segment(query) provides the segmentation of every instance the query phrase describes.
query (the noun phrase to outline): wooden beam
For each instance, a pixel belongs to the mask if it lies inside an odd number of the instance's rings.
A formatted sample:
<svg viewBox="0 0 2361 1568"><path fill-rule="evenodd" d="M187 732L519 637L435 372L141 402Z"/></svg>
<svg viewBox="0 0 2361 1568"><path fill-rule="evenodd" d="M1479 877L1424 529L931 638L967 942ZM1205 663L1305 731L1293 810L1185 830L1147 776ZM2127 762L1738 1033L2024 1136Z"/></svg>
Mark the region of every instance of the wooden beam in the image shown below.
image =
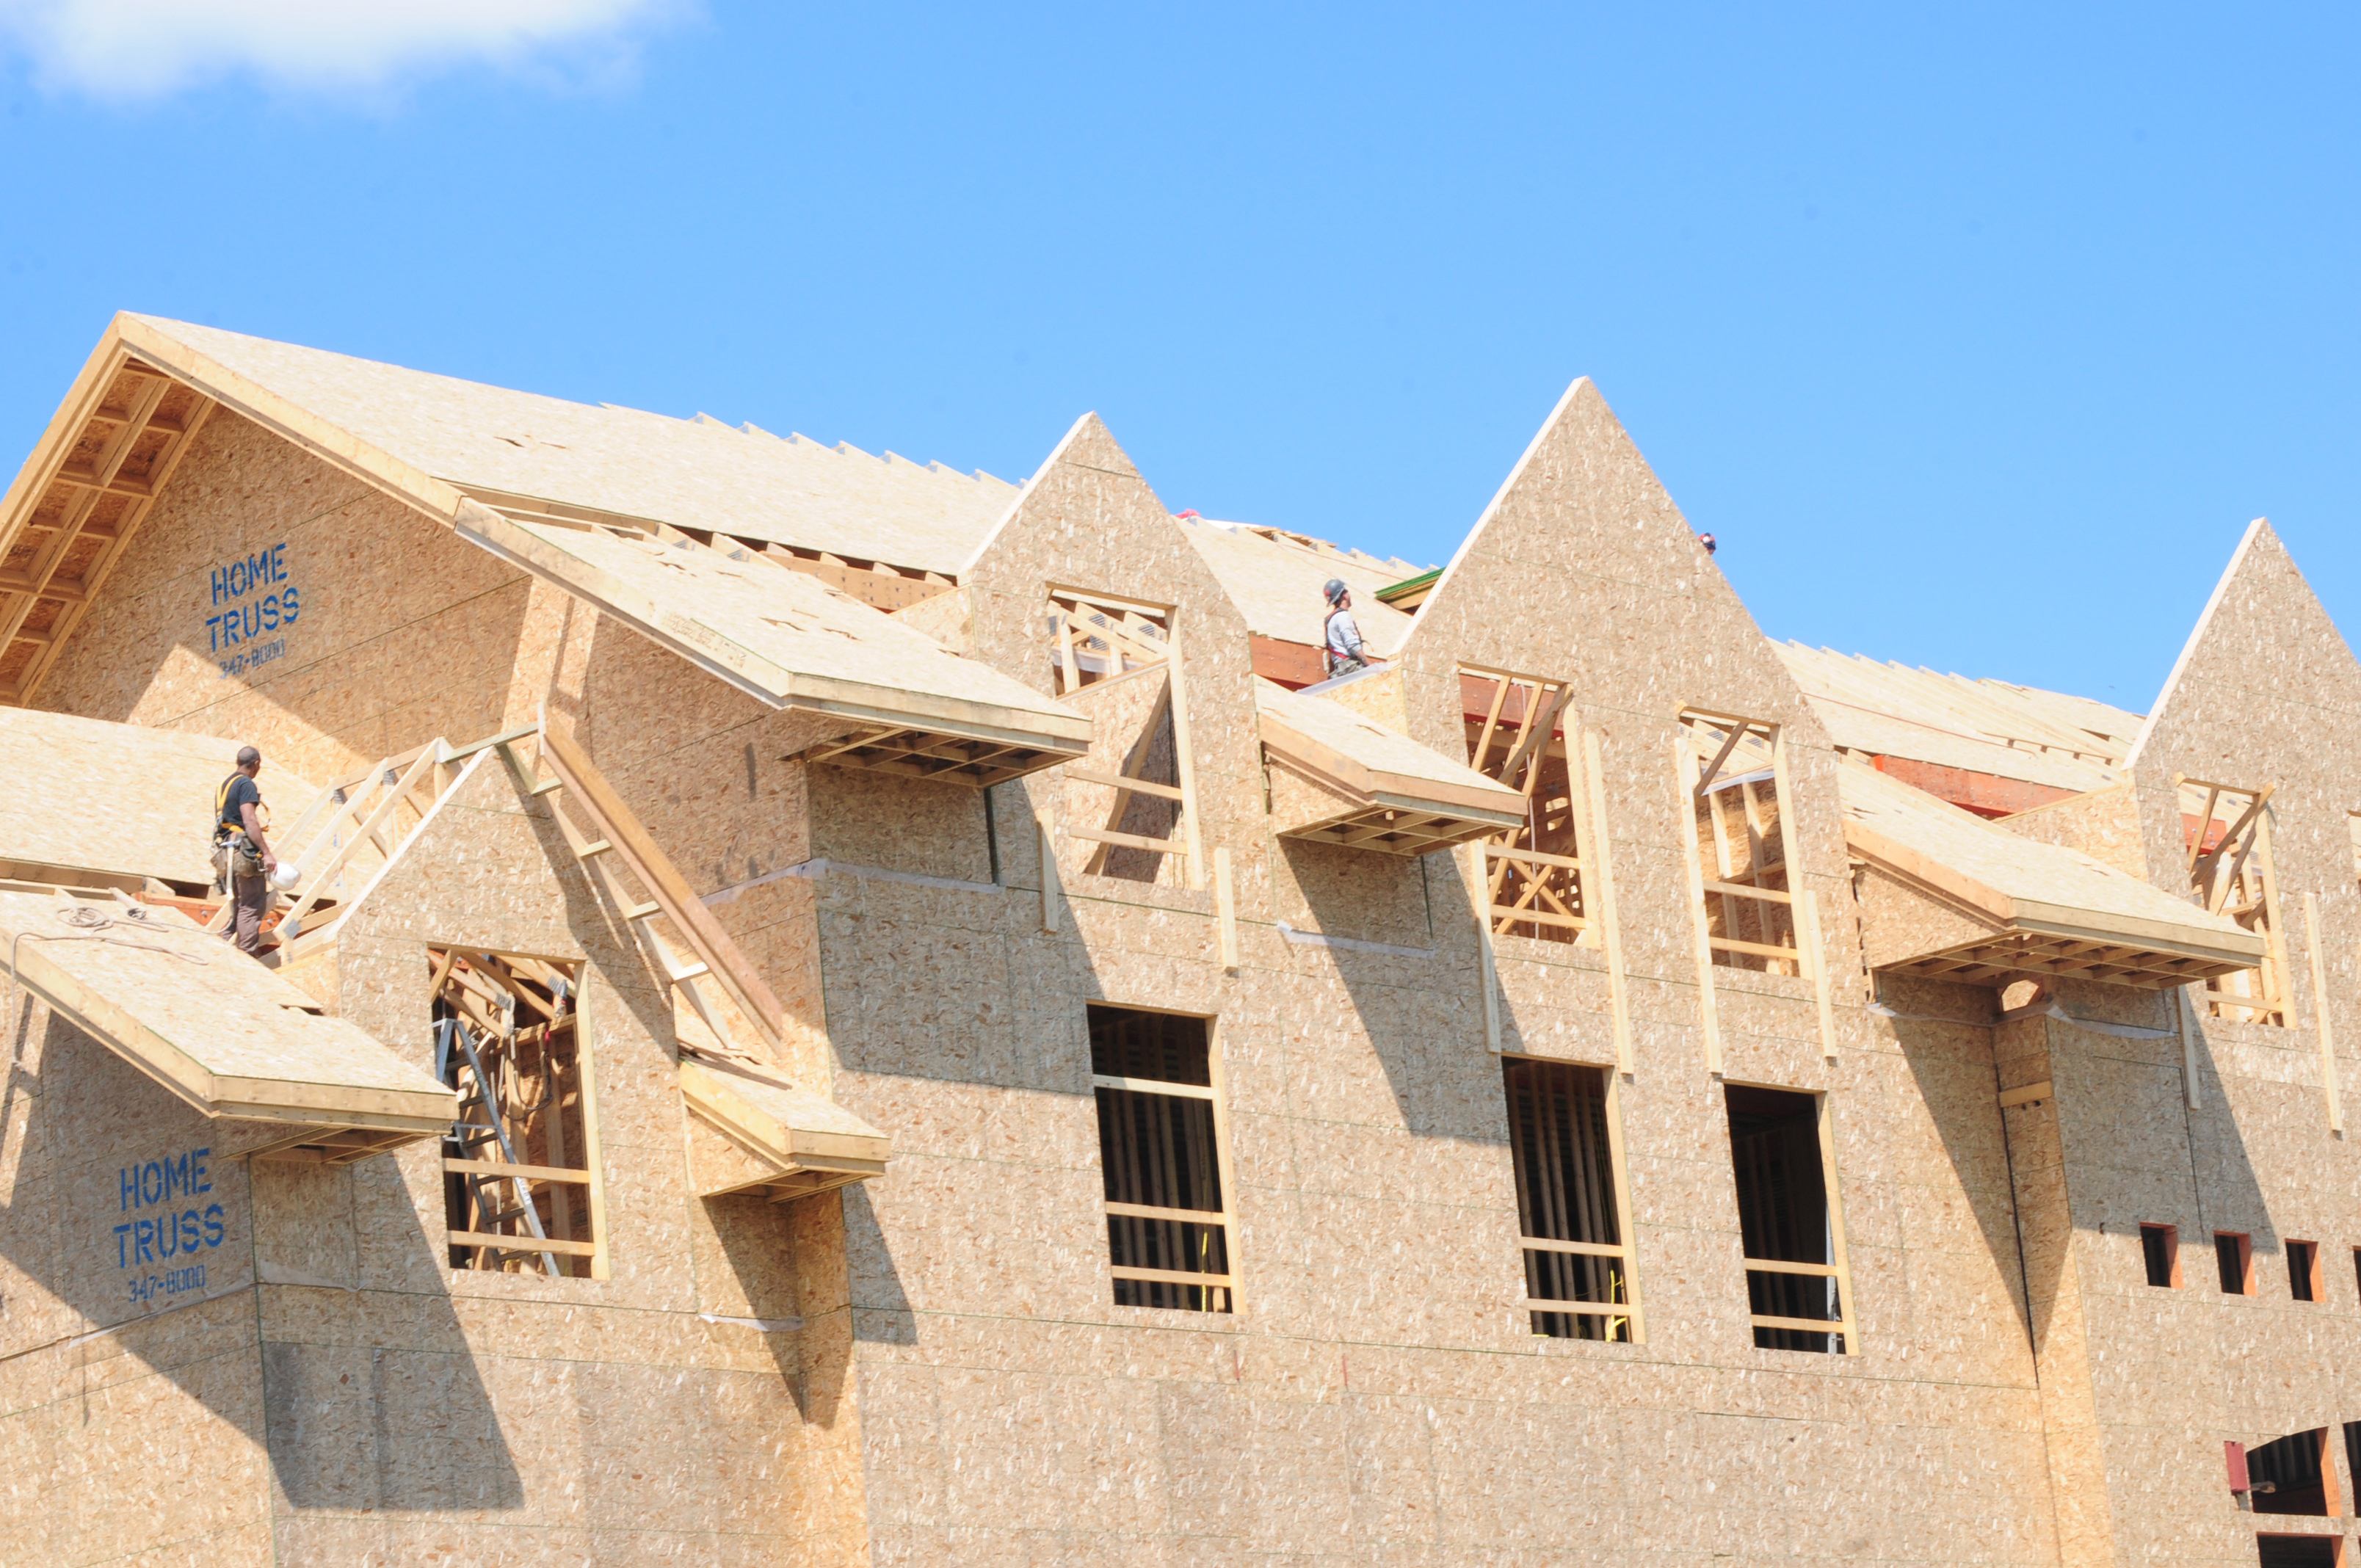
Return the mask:
<svg viewBox="0 0 2361 1568"><path fill-rule="evenodd" d="M783 1040L785 1006L627 806L569 734L544 722L541 734L541 756L565 784L567 793L592 817L598 834L610 844L740 1008L774 1046Z"/></svg>

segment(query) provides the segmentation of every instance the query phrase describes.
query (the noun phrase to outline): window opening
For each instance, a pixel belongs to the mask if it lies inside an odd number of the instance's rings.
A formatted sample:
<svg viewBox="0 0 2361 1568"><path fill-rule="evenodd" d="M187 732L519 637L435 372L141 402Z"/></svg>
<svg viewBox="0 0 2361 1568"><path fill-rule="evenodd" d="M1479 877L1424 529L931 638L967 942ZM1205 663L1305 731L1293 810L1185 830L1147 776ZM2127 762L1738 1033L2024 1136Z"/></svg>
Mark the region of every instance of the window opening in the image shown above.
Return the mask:
<svg viewBox="0 0 2361 1568"><path fill-rule="evenodd" d="M2258 1560L2263 1568L2338 1568L2343 1560L2341 1537L2330 1535L2281 1535L2263 1534L2258 1537Z"/></svg>
<svg viewBox="0 0 2361 1568"><path fill-rule="evenodd" d="M1115 1300L1117 1304L1214 1312L1233 1311L1235 1284L1230 1260L1225 1170L1209 1019L1093 1004L1088 1014Z"/></svg>
<svg viewBox="0 0 2361 1568"><path fill-rule="evenodd" d="M1169 609L1079 590L1054 588L1050 591L1049 628L1053 641L1053 671L1060 695L1166 661L1170 652L1170 627Z"/></svg>
<svg viewBox="0 0 2361 1568"><path fill-rule="evenodd" d="M1855 1332L1828 1132L1827 1101L1820 1095L1728 1084L1725 1091L1754 1343L1759 1348L1844 1354L1854 1348Z"/></svg>
<svg viewBox="0 0 2361 1568"><path fill-rule="evenodd" d="M1055 587L1049 591L1053 671L1059 695L1066 696L1139 672L1160 668L1167 673L1159 690L1106 693L1106 707L1085 709L1122 752L1094 751L1093 758L1064 766L1060 777L1081 789L1059 832L1091 845L1083 872L1148 883L1169 881L1167 857L1177 855L1179 870L1191 888L1204 885L1204 854L1192 811L1193 791L1187 697L1170 608Z"/></svg>
<svg viewBox="0 0 2361 1568"><path fill-rule="evenodd" d="M1565 943L1588 942L1591 913L1585 900L1577 769L1564 721L1571 692L1565 682L1463 667L1458 677L1470 766L1525 797L1525 821L1513 834L1485 843L1485 869L1489 914L1495 932Z"/></svg>
<svg viewBox="0 0 2361 1568"><path fill-rule="evenodd" d="M2179 1288L2182 1283L2178 1249L2177 1227L2169 1225L2143 1223L2139 1228L2147 1285L2158 1288Z"/></svg>
<svg viewBox="0 0 2361 1568"><path fill-rule="evenodd" d="M2318 1245L2306 1241L2289 1241L2284 1244L2289 1270L2291 1299L2301 1301L2314 1302L2321 1299Z"/></svg>
<svg viewBox="0 0 2361 1568"><path fill-rule="evenodd" d="M1631 1276L1632 1257L1620 1181L1609 1069L1509 1057L1503 1069L1532 1332L1539 1335L1628 1343L1638 1337L1639 1313Z"/></svg>
<svg viewBox="0 0 2361 1568"><path fill-rule="evenodd" d="M2247 1296L2256 1294L2250 1238L2246 1234L2221 1232L2214 1234L2218 1280L2224 1294Z"/></svg>
<svg viewBox="0 0 2361 1568"><path fill-rule="evenodd" d="M2335 1512L2336 1487L2327 1431L2324 1427L2294 1433L2246 1451L2254 1511L2258 1514L2327 1516Z"/></svg>
<svg viewBox="0 0 2361 1568"><path fill-rule="evenodd" d="M460 1096L460 1113L445 1143L444 1163L451 1267L590 1277L599 1269L600 1201L595 1177L591 1088L579 1027L579 965L517 955L429 948L436 1074Z"/></svg>
<svg viewBox="0 0 2361 1568"><path fill-rule="evenodd" d="M2209 979L2204 982L2207 1008L2213 1017L2283 1025L2289 1021L2278 892L2271 854L2268 805L2275 785L2253 792L2221 784L2183 780L2179 791L2188 874L2203 907L2265 938L2268 948L2260 966Z"/></svg>
<svg viewBox="0 0 2361 1568"><path fill-rule="evenodd" d="M1716 964L1785 975L1802 974L1793 905L1781 745L1777 727L1764 722L1691 712L1681 716L1683 778L1690 797L1709 948Z"/></svg>

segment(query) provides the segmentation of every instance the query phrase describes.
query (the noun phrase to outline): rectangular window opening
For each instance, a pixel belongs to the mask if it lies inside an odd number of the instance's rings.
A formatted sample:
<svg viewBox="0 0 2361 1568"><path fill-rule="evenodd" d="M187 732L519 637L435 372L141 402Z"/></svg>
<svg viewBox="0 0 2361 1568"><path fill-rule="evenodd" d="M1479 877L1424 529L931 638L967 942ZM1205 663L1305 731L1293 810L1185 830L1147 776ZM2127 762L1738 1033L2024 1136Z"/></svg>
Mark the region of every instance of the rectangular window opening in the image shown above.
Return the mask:
<svg viewBox="0 0 2361 1568"><path fill-rule="evenodd" d="M2344 1560L2341 1537L2333 1535L2283 1535L2263 1534L2258 1536L2258 1559L2261 1568L2338 1568Z"/></svg>
<svg viewBox="0 0 2361 1568"><path fill-rule="evenodd" d="M1582 854L1585 806L1574 730L1566 724L1570 687L1564 682L1463 666L1458 678L1470 766L1525 796L1525 821L1514 833L1485 843L1485 868L1489 913L1495 933L1566 943L1593 943L1590 910L1586 902Z"/></svg>
<svg viewBox="0 0 2361 1568"><path fill-rule="evenodd" d="M2288 999L2277 886L2271 850L2269 803L2273 786L2256 791L2197 781L2183 781L2179 790L2187 871L2193 889L2207 910L2224 916L2266 940L2268 948L2260 966L2209 979L2203 991L2208 1014L2217 1018L2279 1025L2289 1024Z"/></svg>
<svg viewBox="0 0 2361 1568"><path fill-rule="evenodd" d="M1631 1254L1620 1192L1608 1069L1508 1057L1503 1067L1531 1329L1536 1335L1628 1343L1634 1340L1638 1311L1631 1286Z"/></svg>
<svg viewBox="0 0 2361 1568"><path fill-rule="evenodd" d="M2241 1233L2216 1232L2214 1237L2218 1278L2222 1291L2228 1295L2251 1296L2256 1293L2250 1235Z"/></svg>
<svg viewBox="0 0 2361 1568"><path fill-rule="evenodd" d="M1137 670L1168 662L1170 656L1170 609L1098 593L1053 587L1049 594L1049 627L1052 643L1051 663L1060 696Z"/></svg>
<svg viewBox="0 0 2361 1568"><path fill-rule="evenodd" d="M2308 1302L2320 1300L2319 1249L2316 1244L2309 1241L2289 1241L2284 1244L2289 1271L2290 1293L2293 1299Z"/></svg>
<svg viewBox="0 0 2361 1568"><path fill-rule="evenodd" d="M1229 1252L1230 1220L1224 1204L1227 1186L1210 1019L1092 1003L1087 1015L1100 1134L1114 1299L1121 1305L1225 1313L1233 1311L1235 1287Z"/></svg>
<svg viewBox="0 0 2361 1568"><path fill-rule="evenodd" d="M1845 1354L1850 1347L1851 1307L1833 1199L1824 1099L1819 1095L1728 1084L1725 1091L1754 1343L1758 1348Z"/></svg>
<svg viewBox="0 0 2361 1568"><path fill-rule="evenodd" d="M1802 973L1794 914L1778 727L1762 721L1687 712L1681 717L1683 780L1691 806L1709 948L1716 964L1785 975Z"/></svg>
<svg viewBox="0 0 2361 1568"><path fill-rule="evenodd" d="M2336 1492L2328 1428L2296 1432L2246 1451L2254 1512L2260 1514L2330 1517L2335 1510Z"/></svg>
<svg viewBox="0 0 2361 1568"><path fill-rule="evenodd" d="M595 1097L580 1023L580 964L521 955L429 947L434 1064L439 1080L460 1093L459 1117L445 1142L443 1160L452 1268L582 1277L603 1277L602 1196L597 1179Z"/></svg>
<svg viewBox="0 0 2361 1568"><path fill-rule="evenodd" d="M2147 1285L2158 1288L2179 1288L2182 1282L2179 1257L2177 1226L2144 1223L2139 1227Z"/></svg>

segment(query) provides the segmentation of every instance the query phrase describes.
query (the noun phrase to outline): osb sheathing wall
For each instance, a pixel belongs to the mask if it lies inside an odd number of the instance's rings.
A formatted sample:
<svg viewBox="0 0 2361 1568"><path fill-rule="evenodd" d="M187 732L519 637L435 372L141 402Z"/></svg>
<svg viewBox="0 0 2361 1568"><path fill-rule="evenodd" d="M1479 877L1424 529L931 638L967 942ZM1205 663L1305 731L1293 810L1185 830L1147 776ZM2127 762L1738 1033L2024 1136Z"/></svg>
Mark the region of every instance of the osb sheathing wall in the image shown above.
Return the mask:
<svg viewBox="0 0 2361 1568"><path fill-rule="evenodd" d="M1839 971L1841 1060L1825 1065L1809 983L1719 971L1731 1077L1835 1092L1840 1175L1864 1343L1856 1359L1752 1348L1719 1091L1704 1069L1671 727L1683 701L1789 723L1805 869L1835 914L1848 903L1828 756L1798 694L1587 389L1554 423L1462 567L1457 609L1438 597L1409 657L1423 740L1463 755L1450 677L1460 660L1576 678L1582 716L1607 729L1617 869L1641 1036L1624 1100L1651 1342L1642 1347L1543 1341L1528 1332L1499 1063L1485 1047L1472 907L1451 856L1411 860L1270 839L1262 809L1245 634L1165 511L1095 421L1079 426L964 579L978 654L1048 690L1047 589L1052 582L1178 606L1204 841L1235 860L1242 962L1223 971L1209 894L1064 871L1057 931L1042 932L1037 814L1071 809L1056 775L994 791L1003 886L921 882L898 861L814 878L837 1097L895 1134L893 1168L846 1199L869 1515L877 1561L999 1563L1165 1551L1224 1561L1246 1553L1684 1563L1712 1556L2052 1563L2053 1531L1987 1027L1867 1022L1850 921L1829 920ZM1112 1305L1083 1012L1093 998L1213 1015L1226 1117L1240 1310L1214 1317ZM1598 1063L1614 1059L1601 961L1590 950L1501 942L1510 1047Z"/></svg>
<svg viewBox="0 0 2361 1568"><path fill-rule="evenodd" d="M525 576L399 502L225 409L208 420L34 700L39 707L163 728L191 729L250 742L307 777L334 778L440 734L457 743L531 720L549 663ZM297 619L231 647L207 620L294 589ZM242 595L216 596L214 573L269 554L280 574ZM225 673L223 661L269 656Z"/></svg>
<svg viewBox="0 0 2361 1568"><path fill-rule="evenodd" d="M2016 1035L1997 1057L1990 992L1890 982L1868 1014L1827 745L1799 695L1595 392L1580 384L1557 411L1419 621L1383 716L1448 755L1464 755L1453 674L1461 662L1573 680L1573 718L1599 729L1634 1041L1621 1102L1650 1338L1638 1347L1539 1340L1528 1333L1498 1063L1486 1050L1473 912L1457 865L1270 839L1242 624L1179 529L1095 420L1072 433L938 618L1000 667L1048 691L1050 583L1177 606L1203 845L1235 860L1242 961L1223 970L1211 889L1086 875L1079 845L1044 932L1037 823L1087 793L1053 774L979 794L786 760L815 735L225 414L212 422L38 701L253 740L322 776L443 733L458 741L550 711L570 724L790 1006L797 1071L895 1136L896 1163L874 1184L748 1217L751 1246L680 1188L679 1111L648 971L571 872L488 893L555 839L489 766L450 810L490 825L411 864L356 915L326 994L381 1037L423 1050L424 973L399 955L432 937L588 959L615 1253L609 1281L458 1280L434 1272L441 1196L425 1147L339 1175L348 1195L271 1193L257 1218L272 1262L336 1284L265 1287L266 1336L318 1439L272 1431L270 1492L247 1521L331 1555L510 1522L564 1543L617 1526L609 1499L544 1493L620 1461L586 1410L654 1444L681 1442L676 1406L642 1398L656 1368L743 1408L770 1498L687 1484L649 1539L755 1551L762 1531L818 1561L998 1562L1109 1551L1492 1559L1519 1551L1613 1563L1839 1556L1865 1562L2105 1562L2109 1530L2168 1533L2223 1497L2212 1471L2135 1498L2109 1414L2146 1372L2085 1340L2174 1309L2237 1329L2290 1310L2344 1323L2344 1306L2289 1308L2263 1214L2263 1303L2142 1297L2136 1233L2085 1223L2083 1188L2020 1168L2031 1268L2019 1277L2011 1162L1995 1095L2034 1059ZM1715 970L1729 1077L1830 1093L1861 1345L1844 1359L1752 1348L1719 1091L1706 1075L1673 734L1684 703L1785 726L1800 867L1826 909L1839 1056L1826 1062L1808 981ZM1217 1019L1241 1310L1221 1318L1112 1306L1082 1006L1095 997ZM354 1384L317 1385L398 1355L440 1355L454 1409L500 1412L470 1494L355 1449ZM321 646L227 678L201 652L211 565L284 538L320 571ZM1604 957L1595 948L1497 938L1507 1048L1600 1064L1615 1060ZM2169 1069L2179 1045L2051 1026L2047 1055L2057 1119L2062 1171L2156 1091L2107 1079L2125 1060ZM2208 1107L2268 1075L2228 1071L2223 1025L2208 1027ZM577 1369L560 1402L531 1331L552 1316ZM2264 1060L2320 1105L2310 1037ZM2194 1418L2158 1442L2218 1467L2220 1431ZM2259 1438L2332 1419L2290 1408L2224 1419ZM2092 992L2076 1009L2141 1027L2156 1004ZM762 1388L789 1360L804 1380L799 1425ZM2347 873L2315 885L2348 953ZM800 1335L707 1322L695 1315L803 1319ZM2195 1561L2252 1553L2235 1515ZM2188 1137L2138 1179L2186 1182ZM387 1520L359 1510L391 1494L433 1499ZM380 537L394 566L339 575ZM357 1457L323 1482L318 1445ZM2291 939L2301 1034L2306 949Z"/></svg>
<svg viewBox="0 0 2361 1568"><path fill-rule="evenodd" d="M2050 1054L2089 1332L2117 1562L2253 1563L2256 1517L2235 1511L2221 1470L2220 1439L2257 1443L2293 1431L2361 1419L2361 1309L2353 1282L2361 1152L2332 1130L2307 899L2315 899L2336 1082L2347 1108L2361 1080L2356 870L2346 817L2361 802L2361 762L2341 740L2361 718L2361 669L2274 533L2258 522L2241 545L2130 759L2148 875L2160 887L2189 886L2174 774L2275 791L2268 808L2292 1009L2288 1027L2207 1018L2197 1006L2195 1108L2186 1104L2179 1036L2054 1039ZM2169 1293L2146 1287L2136 1227L2142 1221L2180 1226L2185 1288ZM2217 1288L2211 1239L2216 1230L2252 1234L2257 1295L2228 1298ZM2325 1288L2318 1303L2292 1299L2284 1244L2290 1237L2319 1243ZM2161 1006L2134 1022L2172 1028L2177 1017Z"/></svg>
<svg viewBox="0 0 2361 1568"><path fill-rule="evenodd" d="M264 1387L254 1327L254 1234L246 1167L225 1148L239 1133L199 1115L44 1004L12 988L0 1002L0 1036L9 1052L0 1137L0 1562L32 1564L137 1561L269 1562L270 1519ZM144 1259L134 1225L169 1220L173 1253L166 1258L151 1227Z"/></svg>
<svg viewBox="0 0 2361 1568"><path fill-rule="evenodd" d="M483 753L400 865L346 920L332 960L341 1013L424 1067L431 1061L426 944L449 942L581 963L609 1277L585 1279L450 1271L439 1143L336 1168L223 1158L224 1127L198 1117L38 1005L11 1010L11 1113L0 1183L11 1196L0 1278L0 1442L10 1486L0 1518L0 1562L85 1563L137 1556L226 1563L490 1561L848 1562L860 1556L857 1428L842 1392L847 1325L837 1229L814 1205L697 1198L686 1185L686 1122L675 1080L669 1000L630 938L574 867L545 806L527 800L496 754ZM213 1145L209 1192L163 1204L199 1206L202 1279L115 1261L119 1169ZM125 1292L153 1275L164 1280L151 1300L127 1304Z"/></svg>
<svg viewBox="0 0 2361 1568"><path fill-rule="evenodd" d="M488 755L396 872L351 917L337 946L344 1013L381 1037L424 1051L425 945L441 940L588 962L582 996L607 1232L607 1278L591 1280L447 1270L438 1149L425 1144L345 1173L289 1172L285 1227L266 1227L266 1246L311 1247L311 1268L350 1288L265 1288L262 1324L276 1414L286 1404L305 1412L303 1441L275 1455L283 1496L280 1542L292 1560L420 1560L433 1548L489 1559L521 1530L542 1531L542 1549L629 1560L777 1562L810 1552L833 1560L858 1522L832 1492L828 1439L808 1442L797 1387L832 1407L833 1369L804 1361L802 1270L816 1243L824 1266L833 1242L799 1234L798 1209L748 1197L702 1201L686 1186L684 1110L675 1079L670 996L620 920L577 870L544 806L526 803L508 768ZM391 1416L388 1394L459 1439L449 1450L405 1440L401 1484L354 1483L340 1463L347 1442ZM407 1379L379 1364L414 1356Z"/></svg>

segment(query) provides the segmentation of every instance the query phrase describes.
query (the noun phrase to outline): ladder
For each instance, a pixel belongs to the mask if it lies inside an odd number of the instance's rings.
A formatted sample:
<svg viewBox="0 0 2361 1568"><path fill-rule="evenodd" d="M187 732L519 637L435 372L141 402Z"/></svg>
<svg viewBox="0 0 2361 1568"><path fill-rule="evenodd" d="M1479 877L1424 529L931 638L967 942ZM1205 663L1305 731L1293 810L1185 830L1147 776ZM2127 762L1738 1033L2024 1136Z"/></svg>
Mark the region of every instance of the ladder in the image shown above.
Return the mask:
<svg viewBox="0 0 2361 1568"><path fill-rule="evenodd" d="M502 752L533 795L544 800L570 849L629 924L653 966L702 1024L709 1040L683 1039L685 1049L776 1068L783 1041L784 1006L631 811L573 741L544 723L536 754L529 760L519 755L514 742L502 742Z"/></svg>
<svg viewBox="0 0 2361 1568"><path fill-rule="evenodd" d="M445 1017L435 1023L435 1072L439 1080L459 1091L459 1115L445 1140L449 1157L467 1161L483 1157L477 1152L489 1144L496 1149L499 1162L512 1167L522 1164L500 1120L496 1100L497 1086L466 1023L456 1017ZM476 1233L492 1233L511 1220L522 1219L532 1240L548 1240L530 1189L523 1178L462 1170ZM492 1247L486 1244L465 1244L526 1255L538 1251L546 1273L554 1277L562 1273L555 1253L526 1246ZM460 1066L467 1069L465 1081L458 1081ZM514 1205L501 1208L512 1197Z"/></svg>

